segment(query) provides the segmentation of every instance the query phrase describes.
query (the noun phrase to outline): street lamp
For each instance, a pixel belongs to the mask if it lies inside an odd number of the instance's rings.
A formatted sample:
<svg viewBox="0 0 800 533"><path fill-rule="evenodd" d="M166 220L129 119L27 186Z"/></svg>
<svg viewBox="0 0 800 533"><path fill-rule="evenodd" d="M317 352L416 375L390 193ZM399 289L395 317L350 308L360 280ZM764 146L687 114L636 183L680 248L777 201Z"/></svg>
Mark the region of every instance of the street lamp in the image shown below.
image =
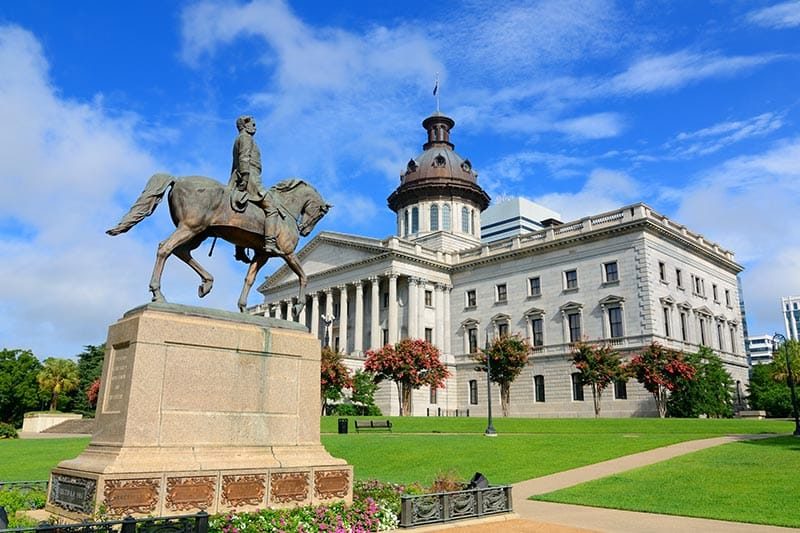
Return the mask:
<svg viewBox="0 0 800 533"><path fill-rule="evenodd" d="M800 416L798 413L798 404L796 391L789 350L785 345L786 339L782 334L777 333L773 335L773 349L774 351L779 344L784 346L784 351L787 370L787 380L790 390L792 404L793 414L795 422L795 428L793 435L800 438Z"/></svg>
<svg viewBox="0 0 800 533"><path fill-rule="evenodd" d="M488 419L488 423L484 435L488 437L497 437L497 432L493 426L492 417L491 388L491 358L489 354L489 344L488 331L486 335L485 347L487 378L487 397Z"/></svg>

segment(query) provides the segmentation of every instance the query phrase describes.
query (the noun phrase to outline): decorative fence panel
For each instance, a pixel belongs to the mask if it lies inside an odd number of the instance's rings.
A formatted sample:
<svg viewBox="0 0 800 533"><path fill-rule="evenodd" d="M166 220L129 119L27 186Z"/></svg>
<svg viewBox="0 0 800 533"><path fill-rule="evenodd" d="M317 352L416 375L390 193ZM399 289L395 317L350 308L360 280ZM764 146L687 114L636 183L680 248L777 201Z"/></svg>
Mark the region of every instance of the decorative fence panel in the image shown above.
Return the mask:
<svg viewBox="0 0 800 533"><path fill-rule="evenodd" d="M43 524L31 527L0 530L5 533L112 533L209 533L209 515L203 511L195 515L169 517L136 519L129 517L119 520L99 522L85 522L73 524Z"/></svg>
<svg viewBox="0 0 800 533"><path fill-rule="evenodd" d="M484 516L512 511L511 486L492 486L494 487L469 489L460 491L412 496L402 496L401 503L400 527L415 527L430 524Z"/></svg>

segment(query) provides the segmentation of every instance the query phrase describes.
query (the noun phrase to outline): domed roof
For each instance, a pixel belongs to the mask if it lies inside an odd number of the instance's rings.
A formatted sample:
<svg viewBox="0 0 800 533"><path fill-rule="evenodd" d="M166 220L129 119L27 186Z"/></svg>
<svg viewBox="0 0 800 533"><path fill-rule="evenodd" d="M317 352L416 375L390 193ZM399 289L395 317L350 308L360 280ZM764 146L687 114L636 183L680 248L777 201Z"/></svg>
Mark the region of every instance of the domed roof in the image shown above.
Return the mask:
<svg viewBox="0 0 800 533"><path fill-rule="evenodd" d="M489 205L489 197L477 183L477 175L468 159L464 159L454 151L454 146L449 139L449 133L455 124L454 120L436 111L421 123L428 133L428 140L423 146L423 153L409 161L405 170L401 175L401 184L388 198L389 207L395 211L405 206L430 196L434 197L443 195L462 196L478 204L482 211Z"/></svg>

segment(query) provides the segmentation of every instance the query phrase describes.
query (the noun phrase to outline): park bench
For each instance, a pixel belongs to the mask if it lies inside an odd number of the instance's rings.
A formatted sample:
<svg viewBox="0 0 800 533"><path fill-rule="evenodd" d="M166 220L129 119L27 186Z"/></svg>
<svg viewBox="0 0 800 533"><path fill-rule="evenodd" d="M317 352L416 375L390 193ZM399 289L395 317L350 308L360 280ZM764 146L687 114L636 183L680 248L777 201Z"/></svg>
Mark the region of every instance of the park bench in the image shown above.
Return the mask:
<svg viewBox="0 0 800 533"><path fill-rule="evenodd" d="M355 420L355 428L358 433L362 429L388 429L391 433L392 424L390 420Z"/></svg>

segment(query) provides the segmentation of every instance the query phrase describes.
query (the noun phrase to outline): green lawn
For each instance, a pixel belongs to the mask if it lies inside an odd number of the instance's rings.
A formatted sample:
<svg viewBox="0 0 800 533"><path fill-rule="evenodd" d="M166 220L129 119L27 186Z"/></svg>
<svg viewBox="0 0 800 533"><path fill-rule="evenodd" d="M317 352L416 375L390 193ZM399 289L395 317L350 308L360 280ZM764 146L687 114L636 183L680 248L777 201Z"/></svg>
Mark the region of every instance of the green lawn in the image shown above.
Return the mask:
<svg viewBox="0 0 800 533"><path fill-rule="evenodd" d="M650 466L536 497L539 500L649 512L782 526L800 527L800 506L797 499L800 494L800 439L789 436L755 441L733 443L704 450Z"/></svg>
<svg viewBox="0 0 800 533"><path fill-rule="evenodd" d="M31 481L48 479L50 470L55 467L58 462L62 460L77 457L89 442L90 438L72 438L70 439L30 439L0 440L0 481Z"/></svg>

